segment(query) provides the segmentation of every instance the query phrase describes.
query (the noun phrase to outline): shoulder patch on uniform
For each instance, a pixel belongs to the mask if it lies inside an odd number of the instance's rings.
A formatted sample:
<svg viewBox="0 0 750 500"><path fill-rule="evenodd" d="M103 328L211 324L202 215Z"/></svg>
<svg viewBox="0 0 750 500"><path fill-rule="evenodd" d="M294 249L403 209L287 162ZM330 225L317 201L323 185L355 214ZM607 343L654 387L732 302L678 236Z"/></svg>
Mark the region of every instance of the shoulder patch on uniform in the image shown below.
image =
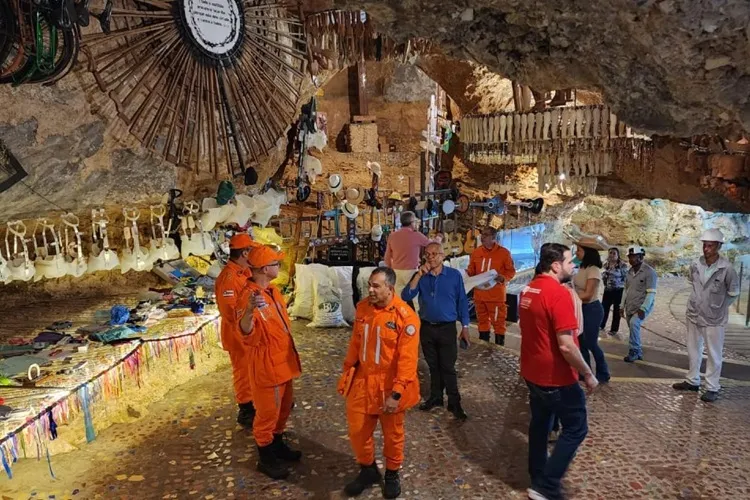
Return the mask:
<svg viewBox="0 0 750 500"><path fill-rule="evenodd" d="M234 290L228 289L230 290L227 290L223 291L223 296L226 297L233 297L234 295Z"/></svg>
<svg viewBox="0 0 750 500"><path fill-rule="evenodd" d="M410 336L413 336L416 332L416 327L413 325L408 325L405 330L405 333Z"/></svg>

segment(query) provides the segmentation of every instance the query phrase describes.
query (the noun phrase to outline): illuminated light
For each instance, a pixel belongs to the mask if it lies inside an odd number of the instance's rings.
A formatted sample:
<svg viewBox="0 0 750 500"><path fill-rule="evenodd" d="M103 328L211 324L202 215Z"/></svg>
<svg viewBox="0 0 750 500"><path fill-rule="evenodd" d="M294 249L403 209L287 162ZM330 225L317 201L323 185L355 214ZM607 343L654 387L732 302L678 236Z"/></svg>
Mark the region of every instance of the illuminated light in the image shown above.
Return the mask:
<svg viewBox="0 0 750 500"><path fill-rule="evenodd" d="M559 176L559 180L562 181L566 180L566 176L565 173L561 173Z"/></svg>

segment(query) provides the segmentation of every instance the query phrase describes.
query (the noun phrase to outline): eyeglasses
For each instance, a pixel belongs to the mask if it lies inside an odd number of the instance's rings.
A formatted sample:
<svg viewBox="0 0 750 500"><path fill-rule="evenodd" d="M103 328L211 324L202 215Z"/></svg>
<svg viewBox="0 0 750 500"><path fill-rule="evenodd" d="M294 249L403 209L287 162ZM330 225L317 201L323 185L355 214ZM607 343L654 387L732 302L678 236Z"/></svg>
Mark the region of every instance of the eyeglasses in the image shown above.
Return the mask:
<svg viewBox="0 0 750 500"><path fill-rule="evenodd" d="M266 267L275 267L280 266L280 263L278 262L274 262L276 263L272 263L265 266Z"/></svg>

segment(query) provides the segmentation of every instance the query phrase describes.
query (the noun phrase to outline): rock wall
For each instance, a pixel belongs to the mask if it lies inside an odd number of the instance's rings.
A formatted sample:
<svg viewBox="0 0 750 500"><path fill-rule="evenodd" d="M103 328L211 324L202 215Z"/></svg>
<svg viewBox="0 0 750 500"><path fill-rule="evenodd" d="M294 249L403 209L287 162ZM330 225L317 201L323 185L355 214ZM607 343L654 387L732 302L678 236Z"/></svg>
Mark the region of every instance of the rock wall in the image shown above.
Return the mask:
<svg viewBox="0 0 750 500"><path fill-rule="evenodd" d="M0 142L6 145L29 174L25 179L0 195L0 222L21 218L50 215L64 210L79 213L100 206L109 207L125 204L145 204L158 201L169 188L186 186L190 176L150 155L126 136L112 133L103 120L92 112L92 106L80 75L73 74L52 88L31 85L14 88L7 85L0 87Z"/></svg>
<svg viewBox="0 0 750 500"><path fill-rule="evenodd" d="M427 38L452 57L486 65L494 72L540 89L575 88L601 91L620 118L645 132L687 136L705 132L750 130L750 4L742 0L621 0L582 3L571 0L475 0L471 2L451 0L335 0L338 7L365 9L388 34L401 41L414 37Z"/></svg>
<svg viewBox="0 0 750 500"><path fill-rule="evenodd" d="M701 255L700 235L706 228L720 228L728 241L723 251L731 259L736 260L750 251L750 216L743 214L723 214L708 212L699 207L659 199L651 200L619 200L597 196L592 196L569 203L555 211L554 218L547 213L548 231L545 235L545 241L565 241L564 231L570 231L574 223L583 233L602 236L612 246L617 246L623 254L629 244L643 245L647 251L647 261L658 268L660 272L682 272L689 263Z"/></svg>

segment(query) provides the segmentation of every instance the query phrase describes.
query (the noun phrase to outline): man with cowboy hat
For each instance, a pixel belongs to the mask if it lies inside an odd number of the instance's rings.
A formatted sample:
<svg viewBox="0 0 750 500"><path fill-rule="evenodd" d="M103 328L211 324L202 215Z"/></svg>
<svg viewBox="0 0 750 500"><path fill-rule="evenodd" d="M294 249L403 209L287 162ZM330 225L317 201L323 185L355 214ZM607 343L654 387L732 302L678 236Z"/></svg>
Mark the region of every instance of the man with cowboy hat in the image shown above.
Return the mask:
<svg viewBox="0 0 750 500"><path fill-rule="evenodd" d="M730 261L718 253L725 241L723 233L718 229L707 229L701 236L703 256L691 264L688 274L688 281L693 288L686 309L687 342L689 361L689 371L685 381L674 384L673 389L681 391L700 391L700 369L705 341L708 359L706 366L706 390L700 398L706 402L713 402L718 399L719 383L721 373L725 327L728 322L728 307L739 297L739 278Z"/></svg>
<svg viewBox="0 0 750 500"><path fill-rule="evenodd" d="M628 248L628 259L631 267L627 274L620 313L627 323L629 328L629 352L623 361L631 363L642 358L642 352L640 332L641 325L645 319L652 311L656 294L657 278L655 270L644 262L645 251L643 247L634 245Z"/></svg>

